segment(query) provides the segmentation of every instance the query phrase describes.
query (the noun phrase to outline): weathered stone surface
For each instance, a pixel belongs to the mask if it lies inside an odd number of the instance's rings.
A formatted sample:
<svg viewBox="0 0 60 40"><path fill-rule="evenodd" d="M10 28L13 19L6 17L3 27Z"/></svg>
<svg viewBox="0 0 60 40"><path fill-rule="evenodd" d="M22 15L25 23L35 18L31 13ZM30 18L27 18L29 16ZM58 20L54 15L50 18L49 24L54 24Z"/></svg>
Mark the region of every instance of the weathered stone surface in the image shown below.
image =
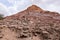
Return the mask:
<svg viewBox="0 0 60 40"><path fill-rule="evenodd" d="M1 20L0 21L0 40L60 40L60 14L59 14L55 12L45 11L44 10L40 8L35 5L32 5L32 6L23 11L11 16L5 17L5 19Z"/></svg>

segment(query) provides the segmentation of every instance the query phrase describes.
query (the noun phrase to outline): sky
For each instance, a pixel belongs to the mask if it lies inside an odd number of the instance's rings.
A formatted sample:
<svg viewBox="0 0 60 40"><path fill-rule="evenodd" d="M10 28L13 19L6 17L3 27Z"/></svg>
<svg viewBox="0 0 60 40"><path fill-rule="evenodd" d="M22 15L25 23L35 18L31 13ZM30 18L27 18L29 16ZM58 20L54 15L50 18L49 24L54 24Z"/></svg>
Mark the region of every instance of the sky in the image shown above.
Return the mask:
<svg viewBox="0 0 60 40"><path fill-rule="evenodd" d="M0 14L4 14L4 16L9 16L17 13L26 9L30 6L34 4L35 5L36 5L45 10L53 11L58 12L60 13L60 0L0 0Z"/></svg>

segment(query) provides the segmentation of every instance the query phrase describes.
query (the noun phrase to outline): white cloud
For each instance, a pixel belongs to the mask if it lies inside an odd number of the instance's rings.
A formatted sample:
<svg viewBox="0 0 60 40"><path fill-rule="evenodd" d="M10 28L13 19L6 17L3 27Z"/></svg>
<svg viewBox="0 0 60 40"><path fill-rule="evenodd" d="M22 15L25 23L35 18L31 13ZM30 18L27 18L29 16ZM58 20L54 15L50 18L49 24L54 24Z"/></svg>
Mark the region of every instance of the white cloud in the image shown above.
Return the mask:
<svg viewBox="0 0 60 40"><path fill-rule="evenodd" d="M2 3L0 3L0 13L4 14L6 16L12 15L23 10L27 8L29 4L30 5L31 4L31 0L9 0L7 1L13 5L8 7L4 4Z"/></svg>
<svg viewBox="0 0 60 40"><path fill-rule="evenodd" d="M13 2L14 4L16 0L7 0L8 2L13 4Z"/></svg>
<svg viewBox="0 0 60 40"><path fill-rule="evenodd" d="M32 4L31 1L32 0L11 0L13 1L9 0L8 1L13 4L12 6L8 7L10 14L8 15L14 14L21 11L26 9L28 6Z"/></svg>
<svg viewBox="0 0 60 40"><path fill-rule="evenodd" d="M37 0L35 4L42 8L46 10L58 12L60 12L60 0L39 0L41 1Z"/></svg>
<svg viewBox="0 0 60 40"><path fill-rule="evenodd" d="M7 8L4 4L0 3L0 14L3 14L4 16L8 15L9 10Z"/></svg>
<svg viewBox="0 0 60 40"><path fill-rule="evenodd" d="M9 7L8 9L10 13L10 14L15 13L16 13L17 9L13 7Z"/></svg>

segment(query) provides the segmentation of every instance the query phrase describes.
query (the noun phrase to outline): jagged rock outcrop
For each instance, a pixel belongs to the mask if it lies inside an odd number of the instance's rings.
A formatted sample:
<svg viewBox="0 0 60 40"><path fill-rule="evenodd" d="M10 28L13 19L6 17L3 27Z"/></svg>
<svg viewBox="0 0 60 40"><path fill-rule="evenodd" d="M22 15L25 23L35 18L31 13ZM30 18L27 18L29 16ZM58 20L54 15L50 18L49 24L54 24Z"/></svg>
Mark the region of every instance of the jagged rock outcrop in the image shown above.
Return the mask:
<svg viewBox="0 0 60 40"><path fill-rule="evenodd" d="M59 14L56 12L54 12L46 11L40 8L35 5L33 5L31 6L25 10L14 15L13 15L6 17L2 20L0 20L0 40L60 40L60 14Z"/></svg>

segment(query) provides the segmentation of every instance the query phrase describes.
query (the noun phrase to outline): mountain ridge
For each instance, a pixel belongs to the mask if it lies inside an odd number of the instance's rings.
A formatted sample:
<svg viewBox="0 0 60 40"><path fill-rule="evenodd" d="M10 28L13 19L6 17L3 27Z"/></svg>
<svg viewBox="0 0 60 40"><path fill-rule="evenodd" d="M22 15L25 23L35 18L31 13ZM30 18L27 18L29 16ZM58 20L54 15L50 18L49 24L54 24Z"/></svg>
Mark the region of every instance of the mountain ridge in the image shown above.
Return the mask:
<svg viewBox="0 0 60 40"><path fill-rule="evenodd" d="M5 19L10 19L8 18L14 19L15 17L15 19L20 17L20 16L30 13L28 12L32 12L29 14L33 13L34 14L33 12L41 14L44 14L52 16L60 16L60 14L56 12L54 12L46 11L39 7L35 5L33 5L27 8L27 9L22 11L10 16L5 17Z"/></svg>

